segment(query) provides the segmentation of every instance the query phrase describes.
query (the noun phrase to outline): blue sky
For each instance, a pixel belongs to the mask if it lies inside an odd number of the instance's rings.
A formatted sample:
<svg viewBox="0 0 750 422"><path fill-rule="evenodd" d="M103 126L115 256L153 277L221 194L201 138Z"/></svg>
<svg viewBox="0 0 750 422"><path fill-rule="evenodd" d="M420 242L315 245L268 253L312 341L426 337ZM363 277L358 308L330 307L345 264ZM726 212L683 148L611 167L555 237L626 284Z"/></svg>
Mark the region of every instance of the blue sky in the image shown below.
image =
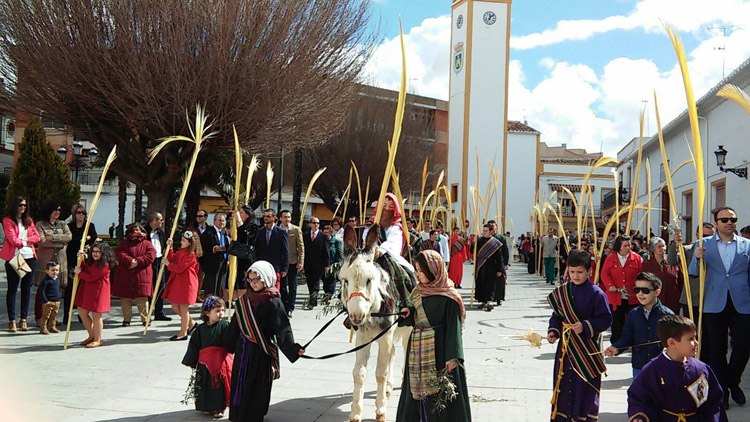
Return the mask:
<svg viewBox="0 0 750 422"><path fill-rule="evenodd" d="M669 22L682 37L689 59L696 97L700 96L721 80L724 60L727 74L750 56L750 0L517 0L512 3L511 20L511 68L509 86L509 119L524 120L542 132L542 140L552 145L567 144L597 152L602 145L605 153L613 154L638 132L638 113L645 104L648 115L653 116L653 90L658 89L661 117L668 122L686 107L673 49L662 26L661 21ZM450 26L450 0L374 0L372 4L373 28L377 26L384 39L368 67L371 80L380 86L396 90L399 72L397 36L399 15L403 22L407 46L407 63L411 91L428 96L446 99L448 90ZM713 27L730 27L726 38Z"/></svg>

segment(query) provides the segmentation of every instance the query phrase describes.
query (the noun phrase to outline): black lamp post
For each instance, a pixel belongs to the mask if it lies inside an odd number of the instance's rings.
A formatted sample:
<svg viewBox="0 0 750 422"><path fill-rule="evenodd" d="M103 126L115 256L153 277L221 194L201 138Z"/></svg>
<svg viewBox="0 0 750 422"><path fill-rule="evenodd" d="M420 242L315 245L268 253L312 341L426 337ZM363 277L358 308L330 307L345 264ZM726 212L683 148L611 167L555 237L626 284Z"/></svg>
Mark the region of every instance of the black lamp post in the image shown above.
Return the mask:
<svg viewBox="0 0 750 422"><path fill-rule="evenodd" d="M66 164L69 168L75 172L74 181L78 184L78 174L79 170L83 170L93 165L98 155L98 150L95 148L91 148L88 152L89 164L88 164L82 160L83 156L83 144L80 140L75 140L72 145L74 158L71 162ZM67 156L67 149L62 145L57 151L64 163Z"/></svg>
<svg viewBox="0 0 750 422"><path fill-rule="evenodd" d="M732 173L740 177L748 179L747 172L747 166L743 167L725 168L726 162L726 156L728 151L723 148L723 145L719 145L718 149L714 153L716 157L717 165L721 171L726 172Z"/></svg>

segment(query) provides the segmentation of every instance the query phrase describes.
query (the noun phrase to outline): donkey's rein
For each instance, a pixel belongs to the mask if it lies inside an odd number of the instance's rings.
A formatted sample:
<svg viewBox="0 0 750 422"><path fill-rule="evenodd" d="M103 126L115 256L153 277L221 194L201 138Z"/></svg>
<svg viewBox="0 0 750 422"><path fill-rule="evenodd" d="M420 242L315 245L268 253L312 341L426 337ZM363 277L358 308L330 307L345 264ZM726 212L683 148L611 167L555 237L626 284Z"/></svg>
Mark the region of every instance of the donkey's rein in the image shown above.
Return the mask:
<svg viewBox="0 0 750 422"><path fill-rule="evenodd" d="M324 356L316 357L306 355L302 355L301 358L310 359L328 359L355 352L371 344L376 341L384 335L395 325L400 321L397 318L396 320L372 339L366 343L355 347L347 351L325 355ZM302 348L307 349L310 344L324 331L331 325L336 318L342 314L347 313L346 309L343 309L329 321L314 335L312 339L305 344ZM393 313L370 313L371 316L379 317L402 316L406 316L406 313L398 312Z"/></svg>

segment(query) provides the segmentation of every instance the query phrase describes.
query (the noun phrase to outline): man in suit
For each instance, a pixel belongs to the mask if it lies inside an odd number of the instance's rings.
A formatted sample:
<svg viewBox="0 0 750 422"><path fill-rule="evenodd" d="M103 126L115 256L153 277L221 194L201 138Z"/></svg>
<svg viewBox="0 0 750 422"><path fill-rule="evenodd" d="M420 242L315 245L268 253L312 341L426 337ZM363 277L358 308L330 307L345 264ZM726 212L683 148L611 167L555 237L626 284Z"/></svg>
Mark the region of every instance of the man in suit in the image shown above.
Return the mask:
<svg viewBox="0 0 750 422"><path fill-rule="evenodd" d="M297 280L298 272L302 270L304 261L305 253L303 235L300 227L291 224L292 215L290 210L282 210L280 214L280 228L286 231L289 247L289 265L286 276L282 278L281 285L281 297L285 307L288 317L291 318L295 305L298 285Z"/></svg>
<svg viewBox="0 0 750 422"><path fill-rule="evenodd" d="M310 233L304 235L305 256L304 265L308 288L310 296L308 303L303 309L310 310L316 306L319 286L321 278L328 269L330 260L329 256L328 239L325 233L320 230L320 220L313 216L310 222Z"/></svg>
<svg viewBox="0 0 750 422"><path fill-rule="evenodd" d="M162 228L163 222L163 217L161 213L157 212L152 212L147 216L148 232L148 236L156 252L156 258L152 264L153 275L152 282L155 287L164 252L166 249L166 241L167 237ZM154 319L158 321L171 321L171 317L166 316L163 311L163 300L162 295L167 278L167 272L165 268L160 285L159 291L154 293L158 295L154 307Z"/></svg>
<svg viewBox="0 0 750 422"><path fill-rule="evenodd" d="M206 295L222 296L222 291L227 268L227 256L226 249L230 239L225 230L226 218L224 214L220 213L214 216L213 225L207 228L200 237L203 254L200 265L205 275L204 282L204 289Z"/></svg>
<svg viewBox="0 0 750 422"><path fill-rule="evenodd" d="M725 393L724 405L728 406L730 393L733 400L741 405L745 404L746 398L740 387L741 377L750 356L750 290L748 290L748 269L750 249L750 240L741 237L736 234L737 215L731 207L720 207L714 213L716 235L703 240L702 249L696 242L694 255L689 268L689 275L698 276L701 263L706 266L703 312L705 331L711 352L708 358L710 364ZM731 336L732 352L727 364L728 336Z"/></svg>
<svg viewBox="0 0 750 422"><path fill-rule="evenodd" d="M275 225L276 215L273 209L267 208L263 213L264 226L259 230L255 239L255 249L257 260L264 260L272 264L277 274L280 274L280 278L286 276L289 264L289 246L286 232Z"/></svg>

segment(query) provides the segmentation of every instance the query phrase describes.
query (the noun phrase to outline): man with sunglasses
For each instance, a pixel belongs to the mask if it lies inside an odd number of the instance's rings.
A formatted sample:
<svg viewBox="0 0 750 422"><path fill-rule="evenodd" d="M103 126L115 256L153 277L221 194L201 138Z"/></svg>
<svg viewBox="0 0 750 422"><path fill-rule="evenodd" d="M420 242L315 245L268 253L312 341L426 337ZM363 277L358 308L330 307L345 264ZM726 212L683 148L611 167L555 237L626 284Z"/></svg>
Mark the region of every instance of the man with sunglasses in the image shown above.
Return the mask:
<svg viewBox="0 0 750 422"><path fill-rule="evenodd" d="M704 240L702 249L696 243L694 256L690 264L689 271L690 276L699 276L700 265L705 265L705 280L703 312L706 339L711 351L707 361L716 374L725 394L724 404L728 407L730 392L732 400L743 406L746 402L745 395L740 387L741 377L750 356L750 292L748 288L748 266L750 262L750 240L741 237L736 234L737 214L731 207L720 207L714 213L717 234ZM732 352L727 363L728 336L731 336Z"/></svg>

